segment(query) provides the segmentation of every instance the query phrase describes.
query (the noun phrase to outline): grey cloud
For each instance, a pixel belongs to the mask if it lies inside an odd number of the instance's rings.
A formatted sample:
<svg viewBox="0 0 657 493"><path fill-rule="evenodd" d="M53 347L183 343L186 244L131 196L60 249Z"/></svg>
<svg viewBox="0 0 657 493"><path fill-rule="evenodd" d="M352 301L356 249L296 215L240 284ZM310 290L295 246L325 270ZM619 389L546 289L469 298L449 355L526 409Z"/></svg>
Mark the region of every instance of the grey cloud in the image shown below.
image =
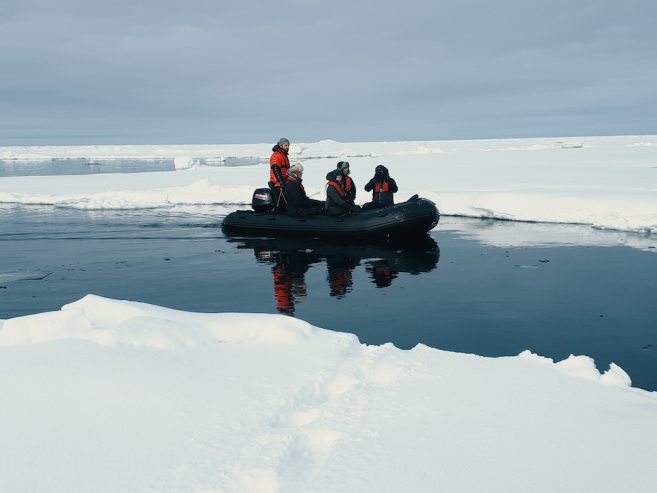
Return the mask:
<svg viewBox="0 0 657 493"><path fill-rule="evenodd" d="M329 3L307 0L272 2L176 2L4 1L0 29L0 93L0 144L118 142L130 143L259 142L285 134L297 141L327 138L350 140L454 138L612 133L654 133L657 36L651 22L657 11L651 2L478 1L440 2L413 0L397 4L371 1Z"/></svg>

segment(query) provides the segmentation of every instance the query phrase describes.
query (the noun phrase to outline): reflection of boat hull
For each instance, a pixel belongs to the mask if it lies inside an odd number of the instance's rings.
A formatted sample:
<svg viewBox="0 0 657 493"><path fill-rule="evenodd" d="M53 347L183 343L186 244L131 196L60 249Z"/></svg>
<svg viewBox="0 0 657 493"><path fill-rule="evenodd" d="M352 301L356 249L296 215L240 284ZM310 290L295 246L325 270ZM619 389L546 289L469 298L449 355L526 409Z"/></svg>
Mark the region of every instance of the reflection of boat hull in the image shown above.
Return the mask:
<svg viewBox="0 0 657 493"><path fill-rule="evenodd" d="M362 277L353 274L359 267L365 271L377 288L389 288L401 272L415 275L435 269L439 261L440 250L436 242L428 234L386 241L355 241L343 238L315 238L286 236L268 237L249 235L227 235L229 241L236 244L238 249L252 249L257 262L271 265L274 282L274 293L276 308L279 312L289 315L294 315L298 304L306 299L309 289L304 276L312 266L326 265L326 280L331 298L344 299L352 290L357 277Z"/></svg>
<svg viewBox="0 0 657 493"><path fill-rule="evenodd" d="M233 212L224 219L222 227L229 232L282 235L291 235L320 237L400 237L411 235L423 234L435 227L439 220L439 213L434 203L429 200L420 198L391 206L338 217L320 215L304 217L291 216L283 214L246 210Z"/></svg>
<svg viewBox="0 0 657 493"><path fill-rule="evenodd" d="M343 239L315 239L310 241L301 238L287 237L270 238L239 236L233 237L229 236L229 241L238 244L238 248L249 248L254 250L257 259L264 252L269 253L259 261L269 262L277 254L283 254L293 258L295 262L301 262L308 265L332 259L352 259L356 266L363 261L367 264L377 262L384 262L396 272L401 272L413 274L428 272L436 268L440 258L440 249L434 239L427 235L413 237L410 242L403 239L391 242L356 242Z"/></svg>

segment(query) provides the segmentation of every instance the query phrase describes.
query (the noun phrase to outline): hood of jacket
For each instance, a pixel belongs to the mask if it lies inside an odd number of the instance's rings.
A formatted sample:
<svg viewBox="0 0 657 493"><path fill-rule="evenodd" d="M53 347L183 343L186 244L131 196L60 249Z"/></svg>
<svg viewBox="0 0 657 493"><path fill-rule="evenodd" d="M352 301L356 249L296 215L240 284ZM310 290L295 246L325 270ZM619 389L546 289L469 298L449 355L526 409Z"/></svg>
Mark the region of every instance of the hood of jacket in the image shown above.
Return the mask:
<svg viewBox="0 0 657 493"><path fill-rule="evenodd" d="M335 169L326 174L326 179L329 181L337 181L337 176L343 175L341 170L337 169Z"/></svg>

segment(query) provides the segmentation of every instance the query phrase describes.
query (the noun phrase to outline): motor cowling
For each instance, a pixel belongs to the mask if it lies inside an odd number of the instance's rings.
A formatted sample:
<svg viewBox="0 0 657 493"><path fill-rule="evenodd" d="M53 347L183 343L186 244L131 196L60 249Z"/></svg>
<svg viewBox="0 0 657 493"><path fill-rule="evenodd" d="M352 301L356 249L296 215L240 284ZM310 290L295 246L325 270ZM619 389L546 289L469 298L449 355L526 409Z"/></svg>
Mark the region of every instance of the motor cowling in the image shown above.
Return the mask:
<svg viewBox="0 0 657 493"><path fill-rule="evenodd" d="M260 212L264 212L271 211L274 205L272 193L269 188L259 188L255 189L252 197L252 206L253 210Z"/></svg>

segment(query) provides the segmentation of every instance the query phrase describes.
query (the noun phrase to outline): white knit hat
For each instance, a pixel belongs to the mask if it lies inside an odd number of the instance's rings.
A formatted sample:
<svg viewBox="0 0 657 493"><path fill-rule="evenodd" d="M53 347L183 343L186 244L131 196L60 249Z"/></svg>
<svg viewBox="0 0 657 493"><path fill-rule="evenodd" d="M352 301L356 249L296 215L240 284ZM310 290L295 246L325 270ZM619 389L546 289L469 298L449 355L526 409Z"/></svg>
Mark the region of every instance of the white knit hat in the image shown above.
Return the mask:
<svg viewBox="0 0 657 493"><path fill-rule="evenodd" d="M298 175L303 173L304 169L301 163L297 162L294 162L290 167L288 172L292 174Z"/></svg>

